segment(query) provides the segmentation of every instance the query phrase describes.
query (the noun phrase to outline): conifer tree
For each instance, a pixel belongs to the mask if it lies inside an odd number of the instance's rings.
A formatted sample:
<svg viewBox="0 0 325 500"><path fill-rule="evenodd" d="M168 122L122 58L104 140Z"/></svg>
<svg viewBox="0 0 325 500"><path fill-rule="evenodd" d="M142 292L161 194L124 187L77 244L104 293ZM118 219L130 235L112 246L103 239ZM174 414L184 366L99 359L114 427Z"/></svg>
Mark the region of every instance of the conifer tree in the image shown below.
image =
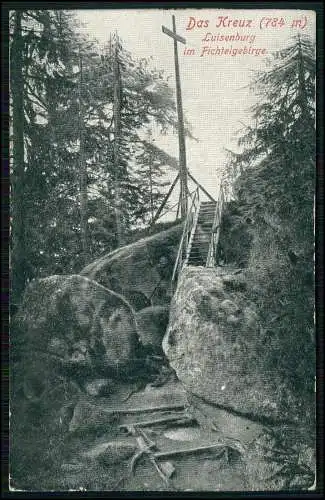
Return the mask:
<svg viewBox="0 0 325 500"><path fill-rule="evenodd" d="M78 272L88 260L113 249L118 245L116 229L114 180L119 180L119 195L125 235L135 228L149 222L150 216L148 173L149 150L145 138L148 129L159 126L163 133L176 124L173 94L162 71L151 69L147 59L135 61L119 40L120 77L121 81L119 163L114 165L114 128L113 111L115 76L109 46L103 52L97 44L81 34L74 13L62 10L22 10L12 12L10 17L11 51L12 185L12 252L13 286L18 301L26 282L36 277L57 273ZM163 195L160 191L160 179L165 160L154 161L150 158L154 190L153 209L156 209Z"/></svg>
<svg viewBox="0 0 325 500"><path fill-rule="evenodd" d="M239 142L241 152L232 156L228 170L235 174L234 191L238 206L237 224L247 227L251 242L247 273L251 280L250 287L252 298L257 304L262 318L262 330L261 341L269 344L269 365L265 368L286 373L287 380L292 380L293 387L307 397L313 397L313 388L315 369L314 328L314 258L314 222L313 217L315 182L315 57L313 44L306 36L297 35L287 48L275 54L267 70L258 74L251 84L259 99L252 111L254 126L246 128Z"/></svg>

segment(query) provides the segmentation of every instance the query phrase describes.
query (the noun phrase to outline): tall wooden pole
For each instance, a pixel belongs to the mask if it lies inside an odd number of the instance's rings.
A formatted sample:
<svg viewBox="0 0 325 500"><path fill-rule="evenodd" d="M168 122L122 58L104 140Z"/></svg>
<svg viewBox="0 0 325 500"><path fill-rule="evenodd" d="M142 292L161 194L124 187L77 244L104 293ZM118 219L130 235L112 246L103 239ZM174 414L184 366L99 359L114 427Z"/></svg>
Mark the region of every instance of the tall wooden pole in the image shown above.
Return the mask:
<svg viewBox="0 0 325 500"><path fill-rule="evenodd" d="M163 26L162 31L173 39L174 43L174 58L175 68L176 90L176 96L178 120L179 151L180 184L180 186L181 218L186 218L188 206L187 192L188 194L187 181L186 150L185 143L185 135L183 111L182 102L181 87L177 43L180 42L185 44L186 43L185 39L176 34L176 26L175 15L172 16L173 27L173 31L171 31L167 28Z"/></svg>
<svg viewBox="0 0 325 500"><path fill-rule="evenodd" d="M185 218L187 214L187 178L186 155L185 137L184 122L182 102L181 86L178 56L178 50L177 41L178 40L174 39L174 55L175 67L176 89L177 110L178 116L179 151L180 179L180 187L181 209L181 217ZM175 17L173 14L172 18L173 22L173 31L176 35L176 26Z"/></svg>

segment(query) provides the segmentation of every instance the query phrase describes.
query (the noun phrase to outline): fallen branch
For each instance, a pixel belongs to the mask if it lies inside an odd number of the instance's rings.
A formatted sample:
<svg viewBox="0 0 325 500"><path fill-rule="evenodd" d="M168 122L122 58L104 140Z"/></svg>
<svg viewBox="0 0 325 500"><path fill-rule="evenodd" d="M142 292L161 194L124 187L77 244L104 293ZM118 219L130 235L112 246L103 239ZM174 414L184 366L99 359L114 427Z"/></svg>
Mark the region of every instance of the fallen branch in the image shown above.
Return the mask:
<svg viewBox="0 0 325 500"><path fill-rule="evenodd" d="M159 411L184 410L185 406L184 404L180 405L179 403L178 405L174 404L176 405L159 406L155 407L135 408L126 408L110 410L102 410L105 412L111 414L128 414L147 413Z"/></svg>
<svg viewBox="0 0 325 500"><path fill-rule="evenodd" d="M226 451L226 447L224 444L218 443L217 444L202 446L184 449L172 450L154 453L154 457L158 459L163 458L180 455L195 453L197 452L210 451L220 448L220 452L218 456L216 457L220 457Z"/></svg>
<svg viewBox="0 0 325 500"><path fill-rule="evenodd" d="M138 427L147 427L153 425L157 425L171 422L179 424L191 424L196 422L195 420L185 416L180 415L178 416L171 416L163 417L158 419L154 419L145 421L134 422L131 424L123 424L119 426L119 429L128 431L130 426L130 425Z"/></svg>
<svg viewBox="0 0 325 500"><path fill-rule="evenodd" d="M160 468L158 463L156 460L155 454L151 451L153 446L155 446L155 443L147 445L146 441L147 437L143 432L143 436L136 438L139 448L139 452L135 454L130 464L131 468L131 473L134 473L135 463L140 457L144 455L148 457L150 461L153 465L161 478L166 484L170 489L174 489L173 485L170 483L169 479L165 474Z"/></svg>

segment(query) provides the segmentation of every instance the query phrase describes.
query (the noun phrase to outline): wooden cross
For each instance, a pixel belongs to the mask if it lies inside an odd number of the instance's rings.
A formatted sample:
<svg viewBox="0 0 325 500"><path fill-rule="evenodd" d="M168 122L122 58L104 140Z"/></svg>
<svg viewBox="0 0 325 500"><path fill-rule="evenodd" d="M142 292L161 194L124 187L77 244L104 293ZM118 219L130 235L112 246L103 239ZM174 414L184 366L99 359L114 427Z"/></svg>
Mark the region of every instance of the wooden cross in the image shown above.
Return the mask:
<svg viewBox="0 0 325 500"><path fill-rule="evenodd" d="M177 43L180 42L186 45L186 40L176 33L176 28L175 15L172 16L173 28L173 32L164 26L162 26L162 32L174 39L174 56L175 66L176 88L177 111L178 115L178 125L179 147L179 158L180 180L180 195L181 217L185 219L187 215L187 192L188 194L187 179L186 154L185 141L185 136L183 112L182 103L181 88L179 68Z"/></svg>

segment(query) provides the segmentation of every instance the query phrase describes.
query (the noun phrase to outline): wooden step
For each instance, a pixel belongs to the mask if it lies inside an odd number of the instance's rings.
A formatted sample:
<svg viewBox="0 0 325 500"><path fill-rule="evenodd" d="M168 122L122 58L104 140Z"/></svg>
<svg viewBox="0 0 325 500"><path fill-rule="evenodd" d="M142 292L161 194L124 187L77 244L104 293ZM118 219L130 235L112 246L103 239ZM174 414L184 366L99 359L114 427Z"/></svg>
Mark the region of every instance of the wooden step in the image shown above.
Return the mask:
<svg viewBox="0 0 325 500"><path fill-rule="evenodd" d="M206 201L208 202L201 202L195 226L194 234L192 233L190 244L187 249L186 260L187 265L198 266L205 266L209 251L211 236L211 232L215 218L216 210L216 202Z"/></svg>
<svg viewBox="0 0 325 500"><path fill-rule="evenodd" d="M198 223L199 225L203 223L207 223L212 224L214 220L214 216L210 216L212 217L208 217L204 218L202 217L198 219Z"/></svg>
<svg viewBox="0 0 325 500"><path fill-rule="evenodd" d="M202 254L207 253L208 249L208 245L204 246L206 247L198 247L194 249L190 253L190 255L198 254Z"/></svg>

